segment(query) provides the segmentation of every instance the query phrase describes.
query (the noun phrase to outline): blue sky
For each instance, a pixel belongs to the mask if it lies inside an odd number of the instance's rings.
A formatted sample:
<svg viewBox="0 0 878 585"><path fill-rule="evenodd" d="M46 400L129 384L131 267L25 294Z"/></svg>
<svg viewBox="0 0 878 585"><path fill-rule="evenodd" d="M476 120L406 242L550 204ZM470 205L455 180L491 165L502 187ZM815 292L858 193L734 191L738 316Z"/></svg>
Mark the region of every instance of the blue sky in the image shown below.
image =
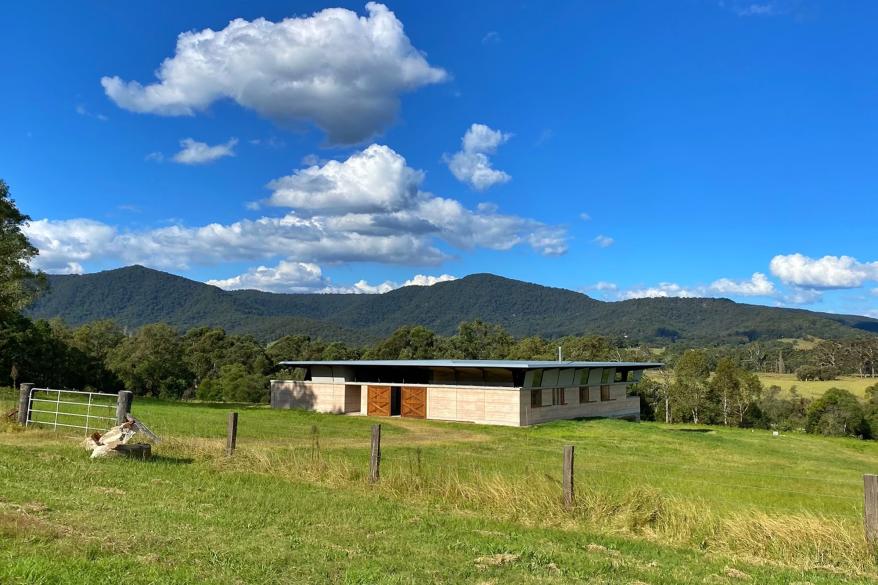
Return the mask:
<svg viewBox="0 0 878 585"><path fill-rule="evenodd" d="M276 291L376 291L484 271L579 291L608 300L645 296L722 296L745 302L878 316L878 251L874 235L878 82L874 25L878 7L870 2L680 0L664 2L466 3L229 2L145 3L89 2L5 3L0 14L7 26L0 41L4 88L0 95L0 173L33 221L27 233L42 251L36 265L50 272L88 272L138 263L230 288L250 287Z"/></svg>

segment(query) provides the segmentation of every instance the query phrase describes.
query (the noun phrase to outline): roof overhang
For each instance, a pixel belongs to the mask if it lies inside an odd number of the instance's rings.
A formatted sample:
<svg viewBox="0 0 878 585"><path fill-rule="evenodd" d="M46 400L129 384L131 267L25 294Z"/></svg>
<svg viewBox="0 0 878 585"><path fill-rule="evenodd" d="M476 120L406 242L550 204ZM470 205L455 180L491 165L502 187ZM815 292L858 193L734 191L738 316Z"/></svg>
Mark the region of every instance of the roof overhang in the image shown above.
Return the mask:
<svg viewBox="0 0 878 585"><path fill-rule="evenodd" d="M559 368L617 368L646 369L661 368L664 364L656 362L562 361L520 360L352 360L300 361L281 361L278 365L293 367L333 366L364 367L411 367L470 368L532 369Z"/></svg>

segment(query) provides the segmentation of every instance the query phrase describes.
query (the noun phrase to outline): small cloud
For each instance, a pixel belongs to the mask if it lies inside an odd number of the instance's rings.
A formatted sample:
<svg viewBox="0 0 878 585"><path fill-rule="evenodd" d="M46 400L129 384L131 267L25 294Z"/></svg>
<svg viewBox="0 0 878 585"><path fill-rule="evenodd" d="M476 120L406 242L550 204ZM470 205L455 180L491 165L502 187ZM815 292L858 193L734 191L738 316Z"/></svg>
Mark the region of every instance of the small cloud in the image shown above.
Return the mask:
<svg viewBox="0 0 878 585"><path fill-rule="evenodd" d="M606 281L600 281L590 285L587 285L581 289L584 292L590 293L596 291L604 298L609 298L618 297L619 288L617 284Z"/></svg>
<svg viewBox="0 0 878 585"><path fill-rule="evenodd" d="M315 154L307 154L301 158L301 163L306 166L317 166L321 164L321 159Z"/></svg>
<svg viewBox="0 0 878 585"><path fill-rule="evenodd" d="M444 159L452 173L458 180L467 184L479 191L483 191L497 184L508 182L512 177L503 171L494 169L488 155L495 153L498 147L510 139L512 134L492 129L486 125L473 123L462 139L462 149L451 156L445 155Z"/></svg>
<svg viewBox="0 0 878 585"><path fill-rule="evenodd" d="M710 285L711 292L719 294L726 294L748 296L771 296L775 294L776 290L774 284L762 273L757 272L752 275L750 280L737 281L727 278L722 278L715 281Z"/></svg>
<svg viewBox="0 0 878 585"><path fill-rule="evenodd" d="M260 210L261 208L261 203L258 201L249 201L245 203L245 205L246 209L254 211Z"/></svg>
<svg viewBox="0 0 878 585"><path fill-rule="evenodd" d="M150 153L145 156L145 160L147 161L160 163L164 161L164 154L157 151L155 151Z"/></svg>
<svg viewBox="0 0 878 585"><path fill-rule="evenodd" d="M484 35L481 41L483 45L494 45L499 44L502 40L500 34L496 31L490 31Z"/></svg>
<svg viewBox="0 0 878 585"><path fill-rule="evenodd" d="M604 235L597 235L592 241L597 245L602 248L606 248L612 246L615 242L614 238Z"/></svg>
<svg viewBox="0 0 878 585"><path fill-rule="evenodd" d="M141 213L142 209L136 205L130 204L122 204L117 206L117 210L130 213Z"/></svg>
<svg viewBox="0 0 878 585"><path fill-rule="evenodd" d="M554 130L547 128L542 130L540 134L535 143L535 146L541 147L554 137Z"/></svg>
<svg viewBox="0 0 878 585"><path fill-rule="evenodd" d="M804 0L763 0L759 1L749 0L719 0L717 4L720 8L728 11L740 17L777 17L788 16L799 17L809 12L808 2Z"/></svg>
<svg viewBox="0 0 878 585"><path fill-rule="evenodd" d="M580 219L583 221L591 221L592 217L587 213L586 212L582 212L581 214L580 212Z"/></svg>
<svg viewBox="0 0 878 585"><path fill-rule="evenodd" d="M186 138L180 141L181 150L174 155L173 159L176 163L191 165L211 163L221 158L235 156L234 148L238 142L237 138L232 138L226 143L212 146L205 143L196 141L191 138Z"/></svg>
<svg viewBox="0 0 878 585"><path fill-rule="evenodd" d="M777 13L777 7L772 3L765 3L761 4L755 3L752 3L741 6L733 11L740 16L769 16Z"/></svg>
<svg viewBox="0 0 878 585"><path fill-rule="evenodd" d="M270 136L270 137L266 139L262 139L258 138L249 140L248 143L255 146L262 146L270 148L280 148L285 146L286 144L284 141L274 136Z"/></svg>
<svg viewBox="0 0 878 585"><path fill-rule="evenodd" d="M98 120L104 122L108 120L107 116L103 114L90 112L84 105L78 104L75 108L76 113L81 116L93 118Z"/></svg>
<svg viewBox="0 0 878 585"><path fill-rule="evenodd" d="M781 301L786 304L803 305L810 305L821 301L823 296L820 291L812 289L793 287L790 292L780 297Z"/></svg>

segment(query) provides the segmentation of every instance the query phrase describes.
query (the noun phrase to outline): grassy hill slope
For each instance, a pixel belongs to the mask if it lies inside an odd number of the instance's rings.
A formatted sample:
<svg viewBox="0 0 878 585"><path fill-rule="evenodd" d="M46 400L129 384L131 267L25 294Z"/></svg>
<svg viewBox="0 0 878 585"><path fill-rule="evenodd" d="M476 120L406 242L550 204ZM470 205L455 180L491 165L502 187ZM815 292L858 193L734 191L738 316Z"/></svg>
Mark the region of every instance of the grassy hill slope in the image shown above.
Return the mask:
<svg viewBox="0 0 878 585"><path fill-rule="evenodd" d="M862 473L874 471L878 443L795 434L775 437L766 431L628 423L620 421L562 422L524 429L383 418L381 484L367 484L369 430L375 419L239 406L239 449L231 459L223 455L226 410L231 407L136 400L133 412L166 440L155 448L155 461L89 460L74 435L16 429L0 422L0 583L32 583L49 574L53 583L109 582L142 583L624 583L873 583L878 573L862 537ZM560 502L561 451L565 443L577 446L575 510L565 511Z"/></svg>
<svg viewBox="0 0 878 585"><path fill-rule="evenodd" d="M138 266L85 275L50 275L49 289L30 309L30 315L40 318L60 317L74 325L109 317L130 328L161 320L183 329L199 325L221 326L232 332L250 333L267 342L289 333L302 333L326 339L355 343L385 336L404 324L421 324L449 336L461 321L478 319L501 324L516 336L537 335L548 337L590 334L628 337L631 341L658 342L681 340L704 343L812 336L823 338L842 338L878 330L878 319L734 303L725 299L688 299L664 298L603 302L569 290L547 287L487 274L475 274L456 281L440 283L430 287L405 287L380 295L324 294L275 294L257 291L229 291Z"/></svg>

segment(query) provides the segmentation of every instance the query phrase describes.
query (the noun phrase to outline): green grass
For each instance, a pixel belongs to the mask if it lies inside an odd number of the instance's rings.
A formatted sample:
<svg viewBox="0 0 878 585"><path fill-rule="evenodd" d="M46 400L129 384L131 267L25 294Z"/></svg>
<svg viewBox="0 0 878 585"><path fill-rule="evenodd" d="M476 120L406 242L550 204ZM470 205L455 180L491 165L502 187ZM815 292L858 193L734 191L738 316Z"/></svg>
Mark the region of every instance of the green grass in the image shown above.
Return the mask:
<svg viewBox="0 0 878 585"><path fill-rule="evenodd" d="M770 432L615 421L562 422L524 429L420 421L337 416L239 405L239 451L230 459L223 452L227 405L177 404L137 399L133 412L163 438L154 461L89 460L74 434L0 427L0 583L67 583L123 581L133 583L711 583L871 583L878 575L862 536L862 474L878 469L878 443L795 434L773 437ZM576 445L577 506L568 513L560 504L561 449L564 444ZM382 422L382 481L375 487L366 482L370 426ZM13 395L0 393L0 407L14 401Z"/></svg>
<svg viewBox="0 0 878 585"><path fill-rule="evenodd" d="M780 386L783 390L788 391L795 386L799 395L809 398L817 398L821 396L830 388L839 388L847 390L859 398L863 399L866 387L878 384L878 378L865 378L850 376L843 376L836 380L826 381L799 381L794 374L778 374L760 373L759 377L766 389L773 385Z"/></svg>

